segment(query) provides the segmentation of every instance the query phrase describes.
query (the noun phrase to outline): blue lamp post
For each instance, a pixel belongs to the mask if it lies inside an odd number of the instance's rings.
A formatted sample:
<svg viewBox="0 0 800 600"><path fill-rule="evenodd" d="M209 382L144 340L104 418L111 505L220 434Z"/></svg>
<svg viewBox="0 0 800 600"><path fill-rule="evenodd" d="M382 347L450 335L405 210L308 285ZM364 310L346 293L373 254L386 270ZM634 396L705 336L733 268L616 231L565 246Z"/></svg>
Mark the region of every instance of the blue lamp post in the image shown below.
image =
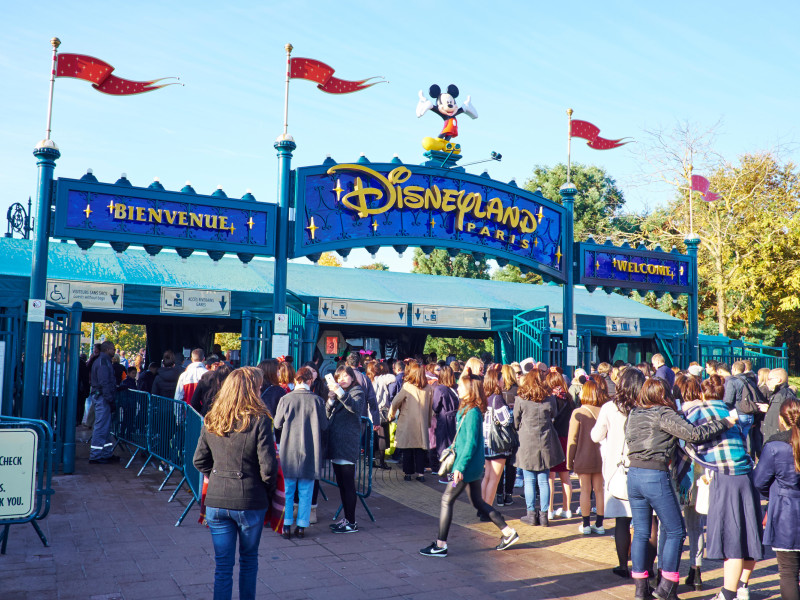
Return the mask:
<svg viewBox="0 0 800 600"><path fill-rule="evenodd" d="M573 368L567 364L569 331L572 327L573 321L573 307L574 285L573 265L574 227L574 198L577 193L577 189L569 179L559 190L566 213L563 235L563 264L565 279L563 286L563 326L562 367L566 376L571 380Z"/></svg>
<svg viewBox="0 0 800 600"><path fill-rule="evenodd" d="M684 241L687 247L687 254L691 257L690 278L690 286L692 290L689 294L688 311L688 351L689 357L687 362L699 360L699 318L698 313L699 309L698 290L698 254L700 239L693 236L691 236Z"/></svg>
<svg viewBox="0 0 800 600"><path fill-rule="evenodd" d="M279 204L277 214L276 249L275 258L273 294L273 315L286 313L286 299L289 237L289 210L291 187L291 165L292 153L296 148L296 144L290 134L282 134L273 145L278 152L279 166L278 192Z"/></svg>

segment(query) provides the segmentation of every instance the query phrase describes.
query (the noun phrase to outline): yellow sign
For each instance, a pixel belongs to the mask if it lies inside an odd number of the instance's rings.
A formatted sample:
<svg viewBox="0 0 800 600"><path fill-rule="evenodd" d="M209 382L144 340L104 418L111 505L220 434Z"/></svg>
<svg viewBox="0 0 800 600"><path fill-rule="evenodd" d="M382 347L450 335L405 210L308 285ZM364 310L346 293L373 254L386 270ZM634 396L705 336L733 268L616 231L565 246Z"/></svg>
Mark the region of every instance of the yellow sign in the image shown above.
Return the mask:
<svg viewBox="0 0 800 600"><path fill-rule="evenodd" d="M221 216L183 211L130 206L120 202L109 204L109 210L113 215L114 221L123 221L165 224L197 228L216 231L226 231L232 233L235 229L226 216Z"/></svg>
<svg viewBox="0 0 800 600"><path fill-rule="evenodd" d="M631 261L613 259L613 267L620 272L646 274L664 276L674 278L675 275L673 270L670 266L645 263L638 263Z"/></svg>

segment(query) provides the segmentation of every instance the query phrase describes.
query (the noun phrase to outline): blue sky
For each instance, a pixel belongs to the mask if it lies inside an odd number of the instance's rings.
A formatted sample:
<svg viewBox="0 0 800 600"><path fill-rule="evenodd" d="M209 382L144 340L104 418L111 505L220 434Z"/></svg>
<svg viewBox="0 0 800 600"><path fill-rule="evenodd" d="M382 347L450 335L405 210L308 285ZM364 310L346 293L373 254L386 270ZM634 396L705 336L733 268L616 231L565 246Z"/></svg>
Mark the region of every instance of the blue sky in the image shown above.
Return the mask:
<svg viewBox="0 0 800 600"><path fill-rule="evenodd" d="M784 146L784 158L797 161L800 42L796 32L800 2L694 2L648 3L636 2L461 2L451 5L417 2L237 2L231 6L201 0L193 2L109 2L13 3L4 9L4 31L0 41L0 115L0 212L35 193L36 167L31 151L45 131L51 36L62 39L61 51L93 55L113 65L117 76L140 81L178 74L184 84L129 98L105 96L81 80L56 80L52 136L63 152L55 175L78 178L90 166L100 181L113 181L124 171L135 185L147 185L157 176L167 189L179 189L188 179L199 193L209 194L220 184L230 197L241 197L249 188L259 201L275 202L277 163L272 143L282 129L285 42L295 45L293 55L318 59L331 65L339 78L354 80L381 74L390 82L354 94L338 96L321 93L311 81L292 81L288 127L298 144L293 166L318 164L329 154L339 162L354 160L363 152L372 161L387 161L396 153L408 163L422 162L421 137L437 135L442 121L433 115L415 118L418 90L454 82L480 112L478 120L459 119L459 139L467 163L500 151L504 160L488 165L494 179L525 181L536 164L552 165L566 160L566 108L599 126L604 137L642 139L645 131L687 120L707 128L722 119L715 148L729 160L744 152ZM669 190L644 178L647 169L636 143L614 151L594 151L575 140L572 161L601 165L616 179L633 209L656 206L669 198ZM390 248L377 257L398 270L410 267L410 252L400 261ZM365 252L351 254L347 267L371 261Z"/></svg>

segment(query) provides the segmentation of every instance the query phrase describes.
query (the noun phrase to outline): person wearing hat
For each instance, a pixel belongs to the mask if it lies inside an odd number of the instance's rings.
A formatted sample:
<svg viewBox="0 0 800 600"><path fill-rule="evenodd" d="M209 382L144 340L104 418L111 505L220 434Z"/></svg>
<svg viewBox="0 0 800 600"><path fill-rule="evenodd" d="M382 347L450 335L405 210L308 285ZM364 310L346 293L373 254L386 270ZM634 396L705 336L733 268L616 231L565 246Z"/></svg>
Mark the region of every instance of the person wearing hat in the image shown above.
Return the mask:
<svg viewBox="0 0 800 600"><path fill-rule="evenodd" d="M696 377L701 377L702 375L703 369L699 364L695 363L691 364L688 368L688 373L693 376Z"/></svg>

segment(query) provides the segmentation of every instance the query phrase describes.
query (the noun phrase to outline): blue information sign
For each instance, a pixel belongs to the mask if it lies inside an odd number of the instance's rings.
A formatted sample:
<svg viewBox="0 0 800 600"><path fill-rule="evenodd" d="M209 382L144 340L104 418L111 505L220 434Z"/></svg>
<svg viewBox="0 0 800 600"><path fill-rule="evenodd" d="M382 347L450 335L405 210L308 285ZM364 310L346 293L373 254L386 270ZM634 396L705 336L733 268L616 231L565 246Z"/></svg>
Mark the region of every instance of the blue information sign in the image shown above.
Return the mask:
<svg viewBox="0 0 800 600"><path fill-rule="evenodd" d="M397 163L380 164L372 163L338 164L332 163L297 169L295 188L296 216L293 257L315 255L327 251L363 247L372 250L383 246L455 249L494 257L532 269L559 281L564 281L563 207L542 196L489 178L446 169Z"/></svg>
<svg viewBox="0 0 800 600"><path fill-rule="evenodd" d="M590 287L597 286L674 293L688 293L692 292L691 271L691 258L676 251L670 252L650 251L643 247L636 249L625 245L618 247L611 244L597 244L590 242L576 243L579 272L576 282Z"/></svg>
<svg viewBox="0 0 800 600"><path fill-rule="evenodd" d="M232 199L222 196L205 196L192 193L180 192L60 178L57 183L54 237L172 247L272 256L275 252L276 205L248 200Z"/></svg>

